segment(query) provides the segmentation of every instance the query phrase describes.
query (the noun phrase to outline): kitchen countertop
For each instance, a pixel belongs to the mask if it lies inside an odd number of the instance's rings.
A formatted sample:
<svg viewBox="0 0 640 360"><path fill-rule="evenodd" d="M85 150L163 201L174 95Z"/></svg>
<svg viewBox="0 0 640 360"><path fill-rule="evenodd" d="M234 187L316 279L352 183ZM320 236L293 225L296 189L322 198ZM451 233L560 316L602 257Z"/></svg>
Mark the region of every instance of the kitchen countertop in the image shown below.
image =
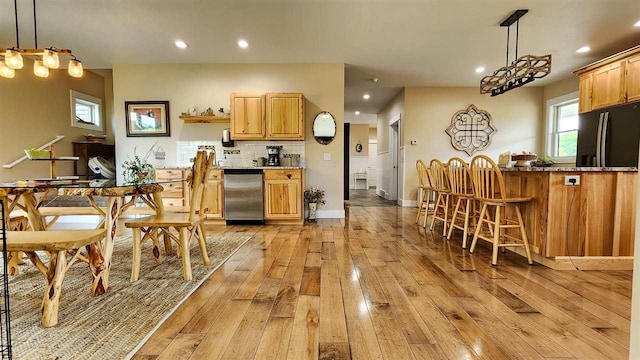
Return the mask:
<svg viewBox="0 0 640 360"><path fill-rule="evenodd" d="M635 167L556 167L550 166L552 167L516 167L506 168L500 167L502 172L637 172L639 168Z"/></svg>
<svg viewBox="0 0 640 360"><path fill-rule="evenodd" d="M211 168L215 170L234 169L258 169L281 170L295 170L300 169L304 170L304 167L296 167L274 166L266 166L262 167L246 166L214 166ZM160 167L154 168L159 170L170 169L168 170L177 169L182 170L187 169L191 169L191 167L182 167L177 166L173 167Z"/></svg>

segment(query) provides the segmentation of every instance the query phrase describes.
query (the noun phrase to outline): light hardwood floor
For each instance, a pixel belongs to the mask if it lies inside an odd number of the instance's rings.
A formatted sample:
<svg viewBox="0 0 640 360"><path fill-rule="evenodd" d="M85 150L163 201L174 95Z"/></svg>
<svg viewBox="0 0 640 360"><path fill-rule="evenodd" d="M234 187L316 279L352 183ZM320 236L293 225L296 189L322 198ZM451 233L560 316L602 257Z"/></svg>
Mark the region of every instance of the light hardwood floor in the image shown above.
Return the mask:
<svg viewBox="0 0 640 360"><path fill-rule="evenodd" d="M501 254L498 267L490 267L490 249L481 246L473 256L460 248L460 233L449 242L440 237L438 227L432 233L414 225L415 209L392 207L349 208L347 220L325 220L302 226L245 226L211 227L210 233L241 232L252 234L253 238L238 251L195 292L159 329L136 354L135 359L474 359L628 359L631 283L632 273L628 271L554 271L540 265L528 266L524 258L510 253Z"/></svg>

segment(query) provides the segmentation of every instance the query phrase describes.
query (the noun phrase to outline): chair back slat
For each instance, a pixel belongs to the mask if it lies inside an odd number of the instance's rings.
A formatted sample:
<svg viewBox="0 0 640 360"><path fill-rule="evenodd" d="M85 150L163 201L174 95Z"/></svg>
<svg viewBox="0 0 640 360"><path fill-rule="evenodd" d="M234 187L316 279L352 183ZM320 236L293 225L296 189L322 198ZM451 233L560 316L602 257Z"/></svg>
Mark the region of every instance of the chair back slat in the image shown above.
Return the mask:
<svg viewBox="0 0 640 360"><path fill-rule="evenodd" d="M453 194L466 195L474 195L473 183L469 166L467 165L465 161L457 157L453 157L447 162L448 172L448 176L450 184L450 189Z"/></svg>
<svg viewBox="0 0 640 360"><path fill-rule="evenodd" d="M429 170L429 180L430 178L432 188L436 191L444 192L449 191L449 182L447 176L446 170L446 166L440 160L436 159L432 159L430 163Z"/></svg>
<svg viewBox="0 0 640 360"><path fill-rule="evenodd" d="M431 185L428 174L428 168L425 163L421 160L417 160L416 164L419 186L425 188L429 188L432 186Z"/></svg>
<svg viewBox="0 0 640 360"><path fill-rule="evenodd" d="M214 154L207 155L207 151L198 151L194 160L194 164L192 168L191 177L191 190L190 205L189 220L194 221L198 215L200 216L206 212L204 199L208 182L209 173L210 173L213 162Z"/></svg>
<svg viewBox="0 0 640 360"><path fill-rule="evenodd" d="M506 190L503 175L498 167L492 159L484 155L476 155L471 162L471 173L476 197L490 199L502 200L506 199Z"/></svg>

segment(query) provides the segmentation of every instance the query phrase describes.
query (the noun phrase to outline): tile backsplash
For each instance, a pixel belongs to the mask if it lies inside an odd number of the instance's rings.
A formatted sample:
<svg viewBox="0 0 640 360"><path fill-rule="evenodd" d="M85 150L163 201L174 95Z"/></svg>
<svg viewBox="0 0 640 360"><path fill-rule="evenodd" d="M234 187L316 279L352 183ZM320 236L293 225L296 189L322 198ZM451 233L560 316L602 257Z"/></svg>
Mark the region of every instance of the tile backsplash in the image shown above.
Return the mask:
<svg viewBox="0 0 640 360"><path fill-rule="evenodd" d="M300 166L304 167L306 163L305 154L305 141L235 141L235 147L222 147L222 141L206 141L176 141L177 162L176 167L187 167L192 165L190 159L194 157L199 147L206 146L214 146L216 153L216 164L223 162L225 166L232 166L247 167L252 166L252 161L259 157L263 157L267 158L266 146L271 146L275 145L282 146L281 155L288 154L300 154ZM166 167L171 167L173 164L165 164Z"/></svg>

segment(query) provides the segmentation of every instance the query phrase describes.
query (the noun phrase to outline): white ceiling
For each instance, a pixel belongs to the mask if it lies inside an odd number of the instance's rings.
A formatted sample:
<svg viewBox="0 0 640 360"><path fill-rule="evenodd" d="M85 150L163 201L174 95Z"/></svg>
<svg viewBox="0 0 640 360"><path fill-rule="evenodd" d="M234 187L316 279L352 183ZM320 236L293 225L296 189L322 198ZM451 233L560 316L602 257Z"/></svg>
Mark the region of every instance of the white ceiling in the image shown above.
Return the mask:
<svg viewBox="0 0 640 360"><path fill-rule="evenodd" d="M81 59L87 68L109 68L116 63L346 63L345 112L359 109L364 113L374 113L403 86L478 86L481 76L473 72L477 66L486 66L487 73L505 64L506 30L497 25L518 7L531 10L520 22L520 54L553 55L552 75L531 84L539 86L570 76L573 69L620 50L640 43L640 29L632 25L640 19L640 0L421 0L288 0L219 1L193 0L65 0L47 1L39 0L38 5L39 45L69 48ZM12 0L0 0L0 47L13 46L15 38ZM22 48L33 47L33 25L31 0L18 0ZM179 37L191 46L182 52L173 43ZM249 49L241 50L235 44L240 37L251 43ZM587 54L576 54L575 49L587 44L594 50ZM364 103L361 98L363 91L372 91L370 102ZM381 80L376 84L366 81L372 76Z"/></svg>

